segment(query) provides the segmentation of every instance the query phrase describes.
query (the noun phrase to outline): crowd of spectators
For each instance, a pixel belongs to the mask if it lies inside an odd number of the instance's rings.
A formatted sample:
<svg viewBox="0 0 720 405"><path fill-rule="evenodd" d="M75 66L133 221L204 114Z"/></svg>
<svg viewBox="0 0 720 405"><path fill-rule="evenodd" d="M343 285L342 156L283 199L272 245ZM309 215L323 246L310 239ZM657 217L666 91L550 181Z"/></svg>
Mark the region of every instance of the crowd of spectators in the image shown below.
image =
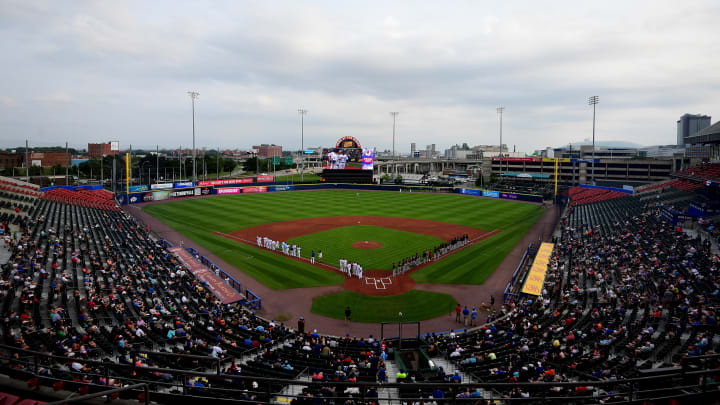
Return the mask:
<svg viewBox="0 0 720 405"><path fill-rule="evenodd" d="M84 383L112 386L124 385L133 378L149 378L161 385L176 382L180 370L209 370L216 360L223 370L217 379L193 378L184 382L189 392L259 401L268 400L263 393L283 389L261 380L234 380L232 375L295 379L305 375L318 384L304 389L297 403L322 403L331 396L378 397L377 388L360 388L359 382L438 382L438 387L400 389L400 395L408 398L421 396L437 403L446 397L480 399L482 390L444 385L463 382L460 374L437 368L388 375L386 362L395 357L394 342L375 338L329 337L317 331L294 330L282 323L260 318L239 303L223 304L168 251L165 244L153 238L146 228L124 212L35 198L18 223L1 222L10 256L0 269L0 309L3 321L0 329L4 345L62 356L67 362L44 357L37 366L24 362L17 353L2 360L2 368ZM547 269L542 294L508 302L480 328L427 336L422 343L430 358L444 358L475 381L522 383L581 381L617 381L636 376L639 369L686 365L687 359L718 352L717 310L720 304L720 260L709 241L688 235L661 216L661 205L632 196L570 207L561 220L560 232ZM627 400L627 395L596 388L543 385L535 390L532 385L497 391L500 396L523 398L544 395L594 395L601 400ZM466 234L414 258L410 262L426 261L468 242ZM332 382L350 383L340 391Z"/></svg>

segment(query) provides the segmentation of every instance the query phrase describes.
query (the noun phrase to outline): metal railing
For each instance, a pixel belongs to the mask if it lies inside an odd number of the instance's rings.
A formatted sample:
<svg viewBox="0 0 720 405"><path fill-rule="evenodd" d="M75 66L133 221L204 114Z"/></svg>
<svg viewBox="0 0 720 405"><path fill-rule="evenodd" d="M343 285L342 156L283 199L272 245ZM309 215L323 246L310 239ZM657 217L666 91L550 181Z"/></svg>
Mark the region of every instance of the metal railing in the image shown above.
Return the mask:
<svg viewBox="0 0 720 405"><path fill-rule="evenodd" d="M615 380L596 381L497 383L474 382L459 384L442 381L379 384L374 382L304 381L242 375L231 375L220 372L210 373L193 370L183 370L119 364L93 360L82 360L1 345L3 366L14 372L21 372L51 381L65 381L76 386L88 386L101 389L107 386L52 377L55 371L68 375L79 375L83 380L100 376L111 377L129 386L90 394L93 398L122 391L143 389L146 404L152 392L156 402L165 402L183 397L198 398L235 398L235 394L242 393L239 389L227 388L227 384L250 382L253 389L246 391L251 395L257 396L256 403L272 403L282 396L287 400L303 396L305 391L316 392L323 388L330 388L335 392L324 399L339 401L375 398L386 400L390 403L399 403L419 401L428 393L438 390L452 394L453 398L445 397L445 403L462 403L477 400L458 397L461 392L472 391L478 388L485 392L484 399L508 404L517 403L598 403L602 399L604 404L637 403L671 398L704 399L718 398L720 369L690 371L685 368L678 368L663 375ZM105 370L103 376L86 371L69 371L54 365L44 366L45 373L40 374L40 361L47 364L48 360L58 360L57 364L76 361L86 365L102 366ZM283 388L291 385L303 387L300 394L282 394ZM690 358L700 362L710 359L714 361L719 355L709 355ZM149 377L157 374L166 374L172 379L162 382ZM89 396L66 399L57 403L85 401ZM128 371L132 377L110 375L110 371ZM509 394L516 390L522 391L529 396L514 397ZM192 381L200 381L202 386L196 386Z"/></svg>

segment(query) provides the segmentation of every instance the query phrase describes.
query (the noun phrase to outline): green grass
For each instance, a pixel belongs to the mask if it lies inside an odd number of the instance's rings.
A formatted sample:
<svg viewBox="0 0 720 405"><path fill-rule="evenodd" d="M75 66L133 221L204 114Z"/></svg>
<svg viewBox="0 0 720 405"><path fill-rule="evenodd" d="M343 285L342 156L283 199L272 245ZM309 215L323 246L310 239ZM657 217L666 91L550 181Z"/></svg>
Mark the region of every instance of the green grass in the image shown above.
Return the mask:
<svg viewBox="0 0 720 405"><path fill-rule="evenodd" d="M383 270L392 270L392 263L442 243L441 239L435 237L374 226L358 225L341 227L291 239L289 243L304 247L310 255L309 250L323 250L323 261L334 266L338 265L339 259L343 258L360 263L364 269ZM359 249L352 247L352 243L358 241L375 241L381 243L381 247L374 249Z"/></svg>
<svg viewBox="0 0 720 405"><path fill-rule="evenodd" d="M301 183L301 177L299 173L288 175L279 175L275 177L275 182L280 183L288 182L293 183ZM303 183L313 182L317 182L321 180L320 176L314 173L305 172L303 176Z"/></svg>
<svg viewBox="0 0 720 405"><path fill-rule="evenodd" d="M349 306L351 310L351 321L356 322L390 322L398 320L398 311L403 313L402 321L420 321L446 315L454 308L456 301L453 297L447 294L416 290L412 290L407 293L385 297L376 297L359 294L351 291L346 291L314 298L311 312L328 317L338 319L344 319L345 308Z"/></svg>
<svg viewBox="0 0 720 405"><path fill-rule="evenodd" d="M383 216L417 218L459 224L487 230L502 229L502 232L413 274L417 282L476 284L484 282L497 266L542 214L543 209L536 205L500 200L478 198L453 194L405 193L342 190L325 190L320 191L217 196L199 199L180 200L146 206L142 208L195 243L208 249L229 263L271 288L276 289L342 284L342 279L339 275L215 235L215 231L227 233L240 229L262 224L295 219L334 216ZM326 247L302 246L305 257L312 248L322 249L327 263L331 253Z"/></svg>

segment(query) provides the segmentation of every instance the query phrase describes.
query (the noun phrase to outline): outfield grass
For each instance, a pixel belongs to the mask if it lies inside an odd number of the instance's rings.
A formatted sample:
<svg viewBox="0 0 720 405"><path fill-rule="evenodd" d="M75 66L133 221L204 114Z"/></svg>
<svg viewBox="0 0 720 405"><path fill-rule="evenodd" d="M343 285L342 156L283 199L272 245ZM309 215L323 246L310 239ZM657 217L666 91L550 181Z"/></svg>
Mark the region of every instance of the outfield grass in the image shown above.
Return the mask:
<svg viewBox="0 0 720 405"><path fill-rule="evenodd" d="M156 217L194 242L208 249L229 263L271 288L278 289L342 284L342 276L215 235L215 231L227 233L240 229L262 224L295 219L334 216L384 216L426 219L470 226L490 231L501 228L499 233L413 274L417 282L476 284L483 283L503 259L539 218L544 209L536 205L493 199L486 199L453 194L406 193L342 190L317 191L218 196L199 199L181 200L145 206L143 210ZM303 255L308 256L311 249L322 249L327 263L331 255L342 255L323 246L303 246ZM356 259L363 264L363 252L359 250ZM390 262L403 258L392 256L385 259ZM329 246L334 240L328 240L325 246ZM369 256L373 250L364 250ZM318 240L311 245L320 245Z"/></svg>
<svg viewBox="0 0 720 405"><path fill-rule="evenodd" d="M346 291L314 298L311 311L317 314L336 319L344 319L345 308L349 306L351 310L351 321L356 322L370 322L374 323L399 321L398 313L403 312L402 321L418 321L430 319L450 313L456 304L455 298L447 294L416 290L412 290L407 293L385 297L376 297L359 294L351 291Z"/></svg>
<svg viewBox="0 0 720 405"><path fill-rule="evenodd" d="M311 234L291 239L289 243L304 247L305 250L323 251L323 261L334 266L338 265L339 259L343 258L360 263L367 270L391 270L394 262L443 243L443 240L435 237L374 226L358 225L341 227L326 231ZM373 241L381 243L381 247L374 249L360 249L352 247L352 243L358 241Z"/></svg>
<svg viewBox="0 0 720 405"><path fill-rule="evenodd" d="M275 183L284 183L288 182L293 183L301 183L301 177L299 173L294 174L286 175L281 175L275 176ZM310 182L316 182L321 180L321 176L317 174L309 172L305 172L303 176L303 182L307 183Z"/></svg>

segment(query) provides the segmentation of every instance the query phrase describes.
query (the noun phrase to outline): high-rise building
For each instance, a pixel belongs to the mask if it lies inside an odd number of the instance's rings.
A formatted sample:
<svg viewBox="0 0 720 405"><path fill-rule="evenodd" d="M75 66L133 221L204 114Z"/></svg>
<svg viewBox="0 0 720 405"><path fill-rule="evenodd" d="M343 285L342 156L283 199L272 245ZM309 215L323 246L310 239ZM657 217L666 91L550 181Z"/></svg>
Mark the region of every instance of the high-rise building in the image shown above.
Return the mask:
<svg viewBox="0 0 720 405"><path fill-rule="evenodd" d="M696 114L683 114L677 122L677 145L682 146L687 145L686 138L695 134L701 130L710 126L711 117L706 115Z"/></svg>

